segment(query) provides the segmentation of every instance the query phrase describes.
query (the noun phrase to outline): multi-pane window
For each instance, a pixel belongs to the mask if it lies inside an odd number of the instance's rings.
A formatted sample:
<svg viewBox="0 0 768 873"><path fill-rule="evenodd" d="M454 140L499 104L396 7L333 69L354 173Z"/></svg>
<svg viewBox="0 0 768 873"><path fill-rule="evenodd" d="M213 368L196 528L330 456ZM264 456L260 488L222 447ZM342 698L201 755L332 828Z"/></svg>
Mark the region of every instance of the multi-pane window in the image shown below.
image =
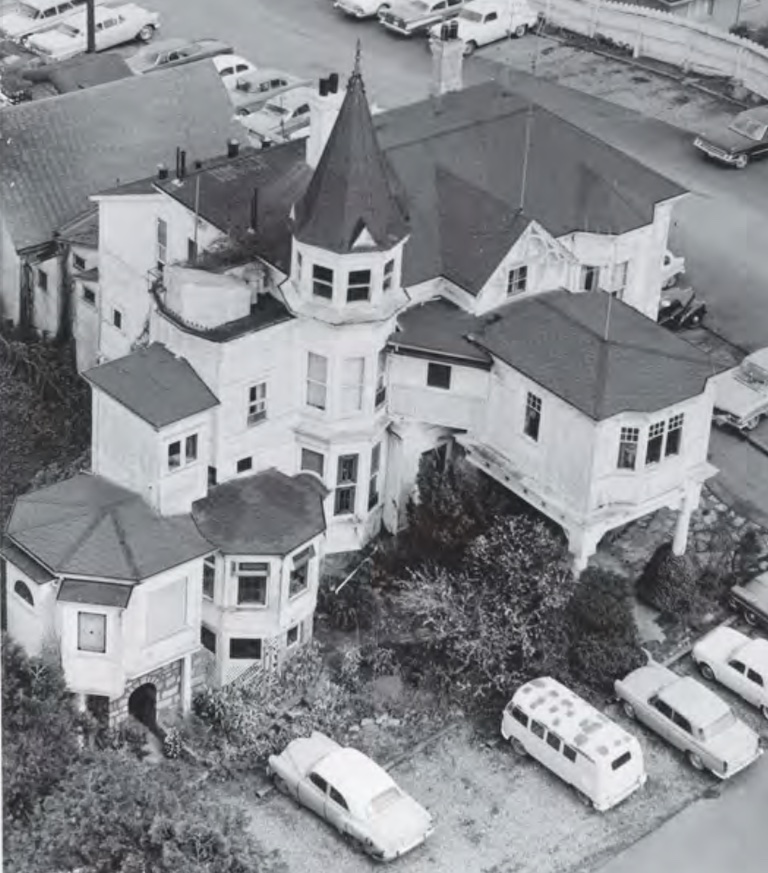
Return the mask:
<svg viewBox="0 0 768 873"><path fill-rule="evenodd" d="M598 287L599 273L599 267L590 265L584 265L581 267L580 282L580 286L582 290L589 291L594 290Z"/></svg>
<svg viewBox="0 0 768 873"><path fill-rule="evenodd" d="M204 559L203 568L203 596L208 599L213 600L215 588L215 569L216 565L214 556L211 556Z"/></svg>
<svg viewBox="0 0 768 873"><path fill-rule="evenodd" d="M326 410L327 398L328 361L326 357L310 352L308 356L307 385L307 405L323 410Z"/></svg>
<svg viewBox="0 0 768 873"><path fill-rule="evenodd" d="M211 629L204 625L201 625L200 634L200 641L203 647L215 654L216 652L216 641L217 643L216 633Z"/></svg>
<svg viewBox="0 0 768 873"><path fill-rule="evenodd" d="M91 305L95 305L96 301L96 294L94 290L87 287L83 287L83 298L85 302Z"/></svg>
<svg viewBox="0 0 768 873"><path fill-rule="evenodd" d="M528 269L526 265L521 265L509 270L507 285L507 291L508 295L513 295L525 292L527 289L527 279Z"/></svg>
<svg viewBox="0 0 768 873"><path fill-rule="evenodd" d="M661 460L664 440L665 428L665 421L653 423L649 428L648 439L646 450L646 465L657 463Z"/></svg>
<svg viewBox="0 0 768 873"><path fill-rule="evenodd" d="M379 477L381 458L381 443L377 443L372 449L369 481L368 502L368 509L370 510L378 504L379 500Z"/></svg>
<svg viewBox="0 0 768 873"><path fill-rule="evenodd" d="M324 454L310 449L302 448L301 453L301 470L316 473L321 479L324 475Z"/></svg>
<svg viewBox="0 0 768 873"><path fill-rule="evenodd" d="M122 329L122 315L121 311L117 309L113 309L113 323L116 328Z"/></svg>
<svg viewBox="0 0 768 873"><path fill-rule="evenodd" d="M445 389L450 389L451 377L451 367L447 365L434 363L429 363L427 374L427 386Z"/></svg>
<svg viewBox="0 0 768 873"><path fill-rule="evenodd" d="M254 638L231 638L229 642L229 657L233 660L261 660L262 654L262 640Z"/></svg>
<svg viewBox="0 0 768 873"><path fill-rule="evenodd" d="M391 259L385 263L383 274L383 282L382 286L384 291L390 290L393 285L395 260Z"/></svg>
<svg viewBox="0 0 768 873"><path fill-rule="evenodd" d="M260 382L250 387L248 391L248 403L247 422L249 426L253 425L265 420L267 416L267 382Z"/></svg>
<svg viewBox="0 0 768 873"><path fill-rule="evenodd" d="M269 564L258 562L237 562L235 566L235 574L237 578L237 605L252 605L265 606L267 602L267 591L269 576Z"/></svg>
<svg viewBox="0 0 768 873"><path fill-rule="evenodd" d="M246 472L252 469L253 464L252 457L248 456L237 461L236 468L237 473L241 473Z"/></svg>
<svg viewBox="0 0 768 873"><path fill-rule="evenodd" d="M337 471L337 486L335 490L334 515L354 514L355 506L356 489L358 474L358 454L339 456Z"/></svg>
<svg viewBox="0 0 768 873"><path fill-rule="evenodd" d="M351 271L348 276L347 293L347 302L357 302L366 301L370 298L371 276L371 270L358 270L356 271Z"/></svg>
<svg viewBox="0 0 768 873"><path fill-rule="evenodd" d="M198 452L198 436L195 434L187 437L183 440L177 440L170 443L167 450L168 464L169 469L177 469L184 465L190 464L197 460ZM182 443L183 445L183 454L182 451Z"/></svg>
<svg viewBox="0 0 768 873"><path fill-rule="evenodd" d="M314 264L312 277L313 279L312 287L314 295L320 297L327 299L332 299L333 295L333 270L329 268Z"/></svg>
<svg viewBox="0 0 768 873"><path fill-rule="evenodd" d="M106 615L87 612L78 612L78 649L81 651L101 653L106 653Z"/></svg>
<svg viewBox="0 0 768 873"><path fill-rule="evenodd" d="M636 465L639 437L639 428L635 427L622 427L620 433L620 439L617 465L619 469L634 470Z"/></svg>
<svg viewBox="0 0 768 873"><path fill-rule="evenodd" d="M167 223L163 218L158 218L156 225L156 256L157 268L161 270L167 264L167 253L168 231Z"/></svg>
<svg viewBox="0 0 768 873"><path fill-rule="evenodd" d="M387 360L386 349L382 349L378 354L377 361L376 391L375 396L375 406L377 410L386 400L386 368Z"/></svg>
<svg viewBox="0 0 768 873"><path fill-rule="evenodd" d="M314 546L309 546L295 555L293 559L289 583L289 597L293 597L303 592L307 589L309 582L309 571L310 563L315 554Z"/></svg>
<svg viewBox="0 0 768 873"><path fill-rule="evenodd" d="M671 417L668 422L667 436L665 450L665 456L674 456L680 453L684 415L681 413Z"/></svg>
<svg viewBox="0 0 768 873"><path fill-rule="evenodd" d="M611 280L611 291L617 298L622 299L626 288L627 282L629 263L627 260L613 265Z"/></svg>
<svg viewBox="0 0 768 873"><path fill-rule="evenodd" d="M541 420L542 398L528 391L526 402L524 426L524 433L532 439L538 441Z"/></svg>
<svg viewBox="0 0 768 873"><path fill-rule="evenodd" d="M48 276L45 270L38 268L37 271L37 283L39 288L43 291L48 291Z"/></svg>
<svg viewBox="0 0 768 873"><path fill-rule="evenodd" d="M364 390L365 361L363 357L344 358L342 375L341 398L341 410L343 414L362 410Z"/></svg>

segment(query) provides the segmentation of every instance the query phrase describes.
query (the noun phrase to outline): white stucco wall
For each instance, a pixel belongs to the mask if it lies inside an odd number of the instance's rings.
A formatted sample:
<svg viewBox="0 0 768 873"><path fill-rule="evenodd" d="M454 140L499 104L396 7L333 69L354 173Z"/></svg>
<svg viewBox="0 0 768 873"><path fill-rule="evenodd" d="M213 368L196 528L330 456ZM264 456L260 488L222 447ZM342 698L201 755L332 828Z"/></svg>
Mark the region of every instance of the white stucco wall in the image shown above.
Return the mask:
<svg viewBox="0 0 768 873"><path fill-rule="evenodd" d="M53 581L43 584L38 584L8 560L6 566L6 583L7 629L10 636L23 647L29 655L36 656L41 654L46 643L55 641L56 634L55 617L55 609L57 589ZM14 590L18 580L29 589L35 605L30 605Z"/></svg>
<svg viewBox="0 0 768 873"><path fill-rule="evenodd" d="M213 413L211 409L171 424L157 432L154 450L157 460L158 477L154 505L159 512L164 515L190 512L193 501L205 496L207 492L208 466L211 465L212 451L211 429ZM181 442L181 467L170 469L168 463L168 447L175 442ZM197 435L197 458L187 464L185 456L185 438Z"/></svg>
<svg viewBox="0 0 768 873"><path fill-rule="evenodd" d="M20 260L10 236L5 221L0 213L0 318L13 320L14 324L18 324L20 313Z"/></svg>

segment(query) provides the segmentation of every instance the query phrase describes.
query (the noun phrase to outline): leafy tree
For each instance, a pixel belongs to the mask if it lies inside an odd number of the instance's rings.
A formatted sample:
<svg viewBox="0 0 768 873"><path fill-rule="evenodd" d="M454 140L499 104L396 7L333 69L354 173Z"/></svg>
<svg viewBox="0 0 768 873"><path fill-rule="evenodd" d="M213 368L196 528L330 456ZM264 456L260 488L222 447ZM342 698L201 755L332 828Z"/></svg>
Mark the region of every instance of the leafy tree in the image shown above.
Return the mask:
<svg viewBox="0 0 768 873"><path fill-rule="evenodd" d="M191 771L177 761L148 765L125 752L85 752L80 763L43 804L24 829L16 829L6 841L6 870L10 873L49 873L54 870L82 870L86 873L258 873L275 869L274 859L266 855L248 831L243 812L208 798Z"/></svg>
<svg viewBox="0 0 768 873"><path fill-rule="evenodd" d="M457 570L433 564L412 571L400 600L404 613L409 616L416 644L414 658L445 690L458 697L496 704L508 697L513 688L535 675L561 672L566 665L568 645L565 611L575 584L562 539L543 523L524 516L498 517L485 534L476 537L468 546Z"/></svg>
<svg viewBox="0 0 768 873"><path fill-rule="evenodd" d="M33 812L38 802L53 790L78 755L77 724L78 718L72 702L72 695L67 691L60 663L53 657L28 657L22 648L7 636L2 641L3 771L3 805L5 822L26 820Z"/></svg>
<svg viewBox="0 0 768 873"><path fill-rule="evenodd" d="M673 554L671 543L663 543L652 555L638 582L638 593L641 598L664 614L684 619L690 615L696 603L698 583L698 574L691 558L687 555L677 556Z"/></svg>

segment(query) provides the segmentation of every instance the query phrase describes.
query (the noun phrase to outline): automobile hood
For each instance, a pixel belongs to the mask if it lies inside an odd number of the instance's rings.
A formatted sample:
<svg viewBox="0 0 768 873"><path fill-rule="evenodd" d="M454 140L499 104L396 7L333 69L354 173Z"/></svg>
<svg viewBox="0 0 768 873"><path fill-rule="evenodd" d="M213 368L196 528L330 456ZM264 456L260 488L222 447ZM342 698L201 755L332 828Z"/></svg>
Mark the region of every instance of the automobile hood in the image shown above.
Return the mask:
<svg viewBox="0 0 768 873"><path fill-rule="evenodd" d="M424 840L434 827L431 815L415 800L407 794L402 794L378 814L369 819L371 837L378 846L383 849L387 857L394 857L405 852Z"/></svg>
<svg viewBox="0 0 768 873"><path fill-rule="evenodd" d="M29 45L32 47L50 54L57 54L62 52L75 50L77 47L76 40L71 37L52 31L37 34L29 38Z"/></svg>
<svg viewBox="0 0 768 873"><path fill-rule="evenodd" d="M709 663L714 662L724 662L744 641L743 636L729 627L724 627L717 629L706 636L694 645L693 650L694 657Z"/></svg>
<svg viewBox="0 0 768 873"><path fill-rule="evenodd" d="M711 381L715 386L715 408L734 415L739 418L747 417L761 409L768 401L768 386L764 386L763 391L757 387L752 387L736 378L737 368L733 368L711 377Z"/></svg>
<svg viewBox="0 0 768 873"><path fill-rule="evenodd" d="M429 13L419 6L408 2L403 2L399 3L395 3L387 10L390 15L408 21L421 18L426 17Z"/></svg>
<svg viewBox="0 0 768 873"><path fill-rule="evenodd" d="M0 16L0 32L12 38L20 37L36 29L41 23L27 17L14 12L10 12Z"/></svg>
<svg viewBox="0 0 768 873"><path fill-rule="evenodd" d="M749 761L758 754L760 746L759 735L743 722L738 720L733 725L707 741L708 748L720 758L728 763L728 769L731 770Z"/></svg>
<svg viewBox="0 0 768 873"><path fill-rule="evenodd" d="M706 128L698 134L701 139L711 144L727 151L735 151L748 148L757 144L755 141L727 127L717 126L713 126Z"/></svg>

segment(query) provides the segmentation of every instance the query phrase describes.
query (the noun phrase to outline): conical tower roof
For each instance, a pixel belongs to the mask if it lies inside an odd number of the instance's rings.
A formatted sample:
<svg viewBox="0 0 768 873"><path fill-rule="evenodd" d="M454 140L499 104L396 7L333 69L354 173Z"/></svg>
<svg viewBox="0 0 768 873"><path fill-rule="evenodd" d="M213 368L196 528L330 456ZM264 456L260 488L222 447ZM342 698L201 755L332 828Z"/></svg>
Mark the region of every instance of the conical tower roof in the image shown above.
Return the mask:
<svg viewBox="0 0 768 873"><path fill-rule="evenodd" d="M306 192L296 205L294 235L298 241L342 254L352 251L357 243L388 250L408 234L407 213L393 172L378 143L359 66L359 50L339 114Z"/></svg>

